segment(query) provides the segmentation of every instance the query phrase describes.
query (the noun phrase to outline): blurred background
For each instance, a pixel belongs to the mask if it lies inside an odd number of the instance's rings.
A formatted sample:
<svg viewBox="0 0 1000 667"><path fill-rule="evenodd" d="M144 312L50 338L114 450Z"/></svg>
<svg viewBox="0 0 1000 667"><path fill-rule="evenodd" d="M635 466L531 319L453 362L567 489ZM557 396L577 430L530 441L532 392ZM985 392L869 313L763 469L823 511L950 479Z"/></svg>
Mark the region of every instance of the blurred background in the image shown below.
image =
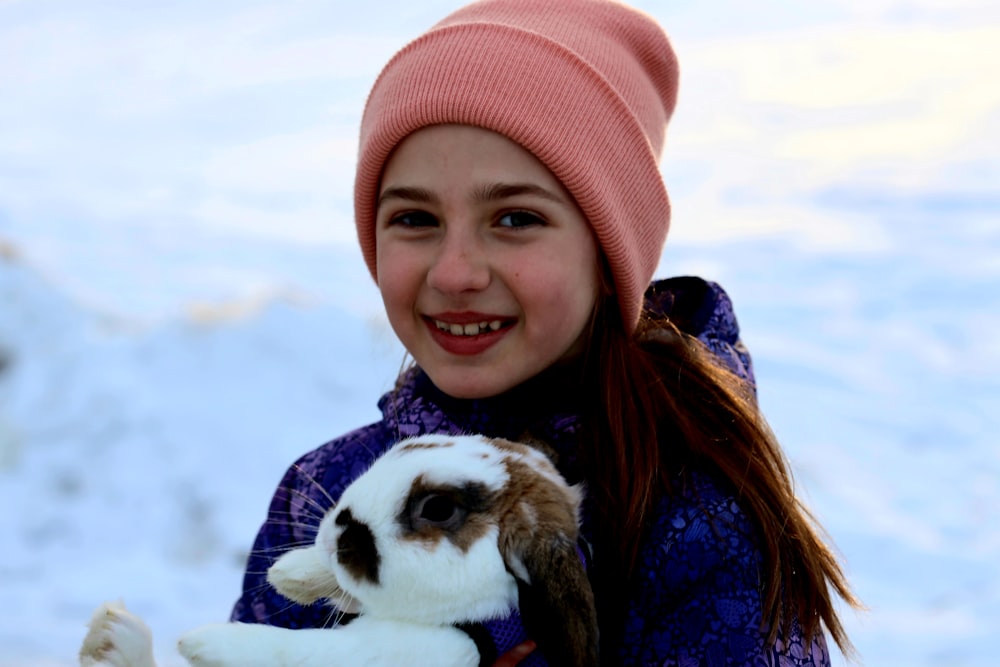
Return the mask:
<svg viewBox="0 0 1000 667"><path fill-rule="evenodd" d="M379 416L374 402L390 386L403 358L354 243L351 196L357 126L367 90L390 54L462 3L442 0L355 3L312 0L253 1L0 0L0 592L0 666L71 666L93 607L120 596L152 625L163 665L177 664L172 641L186 628L227 617L239 590L242 563L282 472L301 453ZM657 18L674 40L683 68L679 106L669 131L662 169L675 207L672 228L658 275L696 274L720 282L731 295L756 366L762 406L791 458L800 493L823 522L869 612L845 617L864 665L996 666L1000 628L1000 212L1000 5L986 0L832 0L822 3L649 0L634 3Z"/></svg>

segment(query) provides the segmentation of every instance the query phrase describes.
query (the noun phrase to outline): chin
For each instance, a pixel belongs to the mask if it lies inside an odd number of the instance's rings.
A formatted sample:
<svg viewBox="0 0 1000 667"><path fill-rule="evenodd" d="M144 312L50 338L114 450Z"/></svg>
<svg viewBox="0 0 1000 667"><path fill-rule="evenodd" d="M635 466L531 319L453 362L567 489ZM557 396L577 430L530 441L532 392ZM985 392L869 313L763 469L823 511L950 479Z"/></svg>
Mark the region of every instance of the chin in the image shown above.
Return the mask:
<svg viewBox="0 0 1000 667"><path fill-rule="evenodd" d="M486 399L495 396L504 392L508 388L496 389L489 387L471 387L462 385L452 386L446 383L442 384L435 382L435 386L443 392L453 398L467 400Z"/></svg>
<svg viewBox="0 0 1000 667"><path fill-rule="evenodd" d="M470 378L468 372L460 373L461 377L448 377L433 373L424 369L436 387L447 395L457 399L471 400L489 398L504 393L518 384L523 380L503 382L494 377L478 379Z"/></svg>

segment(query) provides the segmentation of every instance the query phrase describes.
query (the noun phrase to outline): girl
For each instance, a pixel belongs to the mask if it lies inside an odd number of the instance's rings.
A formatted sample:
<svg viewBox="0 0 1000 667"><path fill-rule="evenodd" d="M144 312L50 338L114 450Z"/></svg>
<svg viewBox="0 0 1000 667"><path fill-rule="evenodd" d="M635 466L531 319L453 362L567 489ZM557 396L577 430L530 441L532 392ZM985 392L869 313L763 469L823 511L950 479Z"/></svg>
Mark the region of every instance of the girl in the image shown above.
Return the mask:
<svg viewBox="0 0 1000 667"><path fill-rule="evenodd" d="M826 634L845 652L850 646L833 604L836 595L856 605L837 562L794 494L786 463L756 406L751 360L741 344L729 300L718 286L693 277L650 282L670 225L669 201L657 165L676 95L679 68L663 30L645 15L610 0L485 0L457 11L396 54L374 84L362 120L355 190L356 225L364 257L377 282L391 326L416 363L379 403L384 419L332 441L301 458L282 479L254 547L233 620L315 628L331 621L328 608L295 606L267 587L263 573L283 551L312 540L318 519L309 507L335 497L380 453L402 437L428 433L475 432L512 439L535 438L552 446L566 479L585 482L587 493L582 532L593 552L590 573L599 609L602 662L629 665L828 665ZM517 614L487 626L505 665L531 651ZM545 665L541 651L533 651L521 664Z"/></svg>

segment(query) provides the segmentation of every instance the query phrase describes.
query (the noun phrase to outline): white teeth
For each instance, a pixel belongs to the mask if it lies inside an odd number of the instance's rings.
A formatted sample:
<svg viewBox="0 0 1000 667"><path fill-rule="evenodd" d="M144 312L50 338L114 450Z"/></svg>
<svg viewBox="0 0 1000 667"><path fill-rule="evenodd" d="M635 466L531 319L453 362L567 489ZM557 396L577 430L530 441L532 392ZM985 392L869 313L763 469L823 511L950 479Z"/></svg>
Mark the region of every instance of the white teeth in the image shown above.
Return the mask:
<svg viewBox="0 0 1000 667"><path fill-rule="evenodd" d="M502 320L485 321L478 323L472 323L463 325L459 324L453 324L438 320L434 320L434 324L439 330L444 331L456 336L475 336L487 331L498 331L502 326Z"/></svg>

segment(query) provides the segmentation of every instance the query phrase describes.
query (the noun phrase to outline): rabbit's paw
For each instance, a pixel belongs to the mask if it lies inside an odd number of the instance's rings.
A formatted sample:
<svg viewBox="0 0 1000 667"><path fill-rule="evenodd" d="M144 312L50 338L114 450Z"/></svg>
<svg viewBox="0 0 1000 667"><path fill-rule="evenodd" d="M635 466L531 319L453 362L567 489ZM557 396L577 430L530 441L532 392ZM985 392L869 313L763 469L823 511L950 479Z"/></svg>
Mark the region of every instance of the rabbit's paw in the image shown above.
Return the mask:
<svg viewBox="0 0 1000 667"><path fill-rule="evenodd" d="M121 602L102 604L94 613L90 621L88 632L84 639L79 655L81 667L155 667L152 651L152 639L150 630L140 618L129 612Z"/></svg>
<svg viewBox="0 0 1000 667"><path fill-rule="evenodd" d="M283 635L291 631L253 624L231 623L220 623L202 626L183 635L178 642L178 650L192 667L272 667L277 664L281 664L279 646Z"/></svg>

